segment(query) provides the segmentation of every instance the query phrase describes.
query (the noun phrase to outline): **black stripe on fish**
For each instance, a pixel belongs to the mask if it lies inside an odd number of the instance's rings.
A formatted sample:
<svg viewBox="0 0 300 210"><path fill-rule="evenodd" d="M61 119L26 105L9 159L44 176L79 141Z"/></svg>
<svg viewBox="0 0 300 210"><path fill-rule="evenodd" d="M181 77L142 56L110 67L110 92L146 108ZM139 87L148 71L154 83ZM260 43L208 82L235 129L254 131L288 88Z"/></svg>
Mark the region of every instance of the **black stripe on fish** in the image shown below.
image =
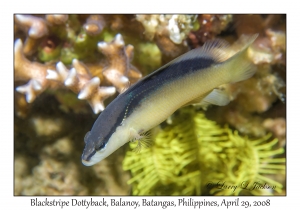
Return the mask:
<svg viewBox="0 0 300 210"><path fill-rule="evenodd" d="M198 57L199 58L185 60L178 62L165 67L165 68L161 69L148 77L146 77L128 89L128 93L132 94L131 98L130 103L128 108L127 117L133 112L136 107L138 107L143 100L145 98L152 93L156 91L164 85L168 83L176 80L193 73L194 72L208 68L217 62L212 59L208 58ZM126 90L123 94L127 94Z"/></svg>

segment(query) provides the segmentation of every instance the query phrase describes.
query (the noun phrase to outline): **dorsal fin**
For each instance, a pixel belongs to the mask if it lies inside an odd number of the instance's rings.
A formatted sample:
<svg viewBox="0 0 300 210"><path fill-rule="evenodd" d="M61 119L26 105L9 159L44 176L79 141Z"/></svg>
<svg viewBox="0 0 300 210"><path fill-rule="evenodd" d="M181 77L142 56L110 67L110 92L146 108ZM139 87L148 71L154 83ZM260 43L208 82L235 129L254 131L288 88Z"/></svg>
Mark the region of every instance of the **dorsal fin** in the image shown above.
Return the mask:
<svg viewBox="0 0 300 210"><path fill-rule="evenodd" d="M209 58L217 62L222 62L228 59L227 51L230 46L228 42L224 40L219 39L215 39L213 40L207 41L202 47L196 48L180 56L169 63L170 64L178 63L179 62L185 60L202 57L205 58Z"/></svg>

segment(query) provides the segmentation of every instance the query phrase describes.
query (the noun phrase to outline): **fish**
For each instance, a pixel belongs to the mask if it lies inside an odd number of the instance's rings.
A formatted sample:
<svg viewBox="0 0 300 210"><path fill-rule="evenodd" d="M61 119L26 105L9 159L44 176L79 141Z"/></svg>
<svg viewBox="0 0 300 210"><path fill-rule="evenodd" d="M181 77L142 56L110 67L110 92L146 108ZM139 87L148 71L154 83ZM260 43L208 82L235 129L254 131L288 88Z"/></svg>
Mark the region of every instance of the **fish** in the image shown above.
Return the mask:
<svg viewBox="0 0 300 210"><path fill-rule="evenodd" d="M84 137L85 146L81 157L83 165L90 166L96 164L110 155L119 148L133 139L138 140L142 139L145 133L163 122L177 110L182 107L194 104L201 106L206 106L209 104L224 106L230 102L230 98L225 92L218 88L220 85L239 82L250 78L256 71L255 65L247 58L247 50L257 37L257 35L243 35L236 43L231 46L224 40L218 39L206 42L203 46L189 51L182 55L150 74L131 86L111 102L98 117L91 129Z"/></svg>

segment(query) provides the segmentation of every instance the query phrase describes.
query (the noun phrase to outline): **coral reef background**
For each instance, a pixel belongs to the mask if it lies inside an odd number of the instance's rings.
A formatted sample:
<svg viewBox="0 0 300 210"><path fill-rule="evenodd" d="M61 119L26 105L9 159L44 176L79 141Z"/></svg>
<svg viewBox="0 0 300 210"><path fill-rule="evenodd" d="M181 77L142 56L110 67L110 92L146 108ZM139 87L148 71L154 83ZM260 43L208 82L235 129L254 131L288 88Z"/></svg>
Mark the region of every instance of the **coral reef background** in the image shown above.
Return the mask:
<svg viewBox="0 0 300 210"><path fill-rule="evenodd" d="M286 73L286 16L281 14L263 15L209 15L95 15L38 15L20 14L14 16L14 98L15 111L14 116L14 195L130 195L134 194L163 195L218 195L245 194L245 191L224 191L208 190L204 185L209 181L226 181L232 185L236 181L260 181L278 186L276 190L259 190L249 194L266 194L285 195L285 172L286 114L285 95ZM222 86L228 93L232 100L228 106L223 107L209 106L206 111L191 106L177 112L164 123L152 131L153 145L148 148L143 148L139 153L131 151L134 144L124 146L95 166L86 167L81 164L80 158L84 145L83 139L86 132L90 130L98 115L112 99L140 79L176 57L214 38L222 38L233 44L241 35L258 33L260 35L248 52L249 58L257 67L257 73L251 78L243 82ZM154 154L160 156L159 163L145 165ZM152 167L161 168L153 171L153 176L144 176ZM258 165L254 171L249 171L247 164L253 165L253 161ZM205 180L208 175L215 180ZM206 141L197 137L207 136ZM206 133L200 133L209 127ZM243 151L239 148L251 148ZM254 154L261 155L258 159Z"/></svg>

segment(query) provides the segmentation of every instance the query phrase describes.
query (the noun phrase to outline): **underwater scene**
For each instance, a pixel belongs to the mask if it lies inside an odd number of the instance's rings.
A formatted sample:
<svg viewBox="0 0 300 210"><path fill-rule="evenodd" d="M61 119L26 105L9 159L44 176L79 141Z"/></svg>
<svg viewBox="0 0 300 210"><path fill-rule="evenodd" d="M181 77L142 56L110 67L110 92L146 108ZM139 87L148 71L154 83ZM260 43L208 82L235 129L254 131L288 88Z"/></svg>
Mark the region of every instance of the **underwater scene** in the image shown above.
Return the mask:
<svg viewBox="0 0 300 210"><path fill-rule="evenodd" d="M219 196L244 195L286 195L286 14L90 14L49 14L43 15L15 14L14 22L14 195L189 195Z"/></svg>

